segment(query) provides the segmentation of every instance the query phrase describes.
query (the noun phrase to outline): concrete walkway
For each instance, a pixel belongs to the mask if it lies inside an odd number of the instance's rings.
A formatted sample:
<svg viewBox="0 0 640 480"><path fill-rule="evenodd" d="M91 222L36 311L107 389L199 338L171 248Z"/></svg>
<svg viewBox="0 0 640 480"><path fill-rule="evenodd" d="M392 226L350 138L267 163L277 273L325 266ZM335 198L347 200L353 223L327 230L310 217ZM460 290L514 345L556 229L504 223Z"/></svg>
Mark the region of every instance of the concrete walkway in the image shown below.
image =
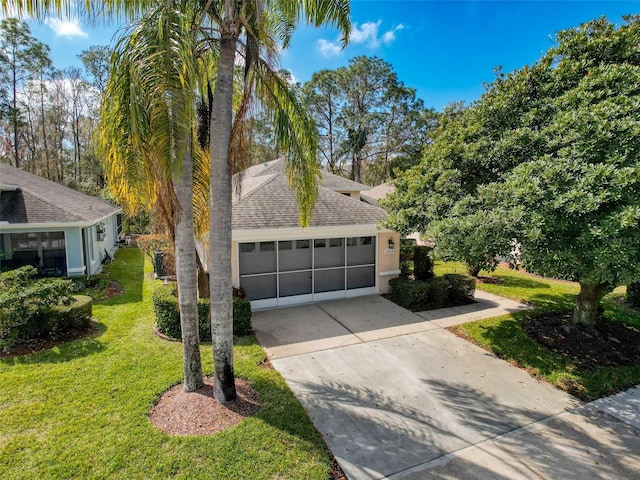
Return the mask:
<svg viewBox="0 0 640 480"><path fill-rule="evenodd" d="M550 385L536 381L533 377L443 329L447 325L491 317L527 307L478 291L479 302L470 306L413 314L378 296L364 297L254 313L253 321L258 340L310 415L350 480L387 478L415 480L433 478L449 479L574 478L640 478L640 432L639 427L640 389L585 405Z"/></svg>

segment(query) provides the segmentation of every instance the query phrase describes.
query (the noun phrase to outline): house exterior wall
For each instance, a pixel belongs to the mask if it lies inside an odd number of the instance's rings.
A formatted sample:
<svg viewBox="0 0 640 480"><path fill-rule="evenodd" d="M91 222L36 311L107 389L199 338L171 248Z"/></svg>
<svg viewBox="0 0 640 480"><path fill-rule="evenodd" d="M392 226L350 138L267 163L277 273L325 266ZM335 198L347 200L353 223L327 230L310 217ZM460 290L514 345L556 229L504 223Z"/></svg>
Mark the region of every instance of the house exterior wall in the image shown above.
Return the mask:
<svg viewBox="0 0 640 480"><path fill-rule="evenodd" d="M378 293L383 294L388 293L388 286L389 280L398 276L400 272L399 266L400 256L400 235L395 232L378 233ZM395 247L392 251L388 249L389 239L393 240Z"/></svg>
<svg viewBox="0 0 640 480"><path fill-rule="evenodd" d="M71 276L98 273L101 269L105 249L112 256L117 246L117 214L115 213L100 221L105 225L105 237L103 241L98 240L96 231L98 223L87 227L79 226L56 226L52 224L46 225L5 227L1 229L0 233L8 235L14 233L60 232L64 232L66 257L66 267L67 275ZM86 241L83 245L82 230L85 231ZM89 258L88 265L85 265L85 258Z"/></svg>

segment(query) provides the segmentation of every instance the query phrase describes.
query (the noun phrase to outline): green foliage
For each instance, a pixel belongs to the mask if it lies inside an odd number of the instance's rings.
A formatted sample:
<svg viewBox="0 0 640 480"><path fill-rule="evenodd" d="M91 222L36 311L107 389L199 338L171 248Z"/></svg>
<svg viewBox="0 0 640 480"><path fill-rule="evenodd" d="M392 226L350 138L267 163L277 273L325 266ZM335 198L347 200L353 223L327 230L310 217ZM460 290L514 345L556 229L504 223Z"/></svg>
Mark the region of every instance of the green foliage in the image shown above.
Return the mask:
<svg viewBox="0 0 640 480"><path fill-rule="evenodd" d="M394 168L403 170L419 161L422 149L435 125L438 115L433 109L426 109L421 99L416 99L414 90L405 86L398 78L391 65L377 57L358 56L350 60L348 66L335 69L316 72L303 88L305 101L320 130L319 159L331 172L344 175L351 174L351 178L374 185L384 182L392 176Z"/></svg>
<svg viewBox="0 0 640 480"><path fill-rule="evenodd" d="M640 308L640 282L632 282L627 285L626 300L629 304L636 308Z"/></svg>
<svg viewBox="0 0 640 480"><path fill-rule="evenodd" d="M245 298L233 297L233 331L234 335L241 336L249 335L253 333L251 318L252 316L251 304L249 300Z"/></svg>
<svg viewBox="0 0 640 480"><path fill-rule="evenodd" d="M73 295L74 302L69 305L58 305L54 307L50 320L50 331L56 334L72 332L78 330L88 327L91 321L92 315L92 309L93 301L91 297L84 295Z"/></svg>
<svg viewBox="0 0 640 480"><path fill-rule="evenodd" d="M20 268L0 274L0 348L9 350L30 340L48 338L68 331L74 326L77 317L81 316L76 309L68 310L55 310L60 306L70 306L73 301L71 295L73 288L71 281L59 279L42 279L36 280L32 278L36 273L36 269L31 266L25 266Z"/></svg>
<svg viewBox="0 0 640 480"><path fill-rule="evenodd" d="M410 275L413 270L414 248L416 244L416 240L407 238L401 238L400 247L400 265L401 275L406 277Z"/></svg>
<svg viewBox="0 0 640 480"><path fill-rule="evenodd" d="M432 248L427 246L416 246L413 247L414 253L413 257L414 267L414 275L417 280L426 281L434 276L434 270L433 272L434 265L430 255Z"/></svg>
<svg viewBox="0 0 640 480"><path fill-rule="evenodd" d="M496 257L509 257L516 238L520 245L520 259L525 269L542 275L579 281L583 284L596 286L602 294L640 276L640 141L640 57L636 48L640 41L640 15L625 17L623 25L618 27L603 18L557 34L557 45L533 65L506 75L500 72L483 97L467 108L455 104L446 110L432 142L425 149L422 162L396 179L396 192L382 202L390 213L386 226L404 233L416 230L436 239L436 253L440 258L464 261L471 271L496 269Z"/></svg>
<svg viewBox="0 0 640 480"><path fill-rule="evenodd" d="M412 311L422 311L473 303L475 288L475 279L467 276L456 274L444 274L446 275L431 278L427 280L413 280L403 277L393 278L389 283L389 298L394 302Z"/></svg>
<svg viewBox="0 0 640 480"><path fill-rule="evenodd" d="M175 283L156 288L152 298L158 331L171 338L180 339L181 335L179 308ZM234 289L233 304L233 333L237 336L249 335L253 332L251 320L252 313L250 301L245 298L243 289ZM200 340L211 341L211 323L209 313L209 303L207 299L198 299L198 319Z"/></svg>

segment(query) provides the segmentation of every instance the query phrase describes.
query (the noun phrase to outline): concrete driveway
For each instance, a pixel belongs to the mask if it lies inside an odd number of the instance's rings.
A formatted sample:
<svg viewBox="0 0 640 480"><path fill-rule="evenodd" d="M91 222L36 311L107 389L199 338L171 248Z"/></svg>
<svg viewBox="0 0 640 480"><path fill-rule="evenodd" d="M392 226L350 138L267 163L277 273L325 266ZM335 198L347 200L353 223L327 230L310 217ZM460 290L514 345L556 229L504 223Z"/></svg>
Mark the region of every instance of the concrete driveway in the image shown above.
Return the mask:
<svg viewBox="0 0 640 480"><path fill-rule="evenodd" d="M630 408L629 400L621 406L612 403L608 414L604 406L582 405L572 397L544 383L540 383L521 370L444 330L443 326L494 316L527 307L479 291L480 303L470 306L413 314L378 296L364 297L254 313L253 322L257 338L307 411L350 480L388 478L406 479L571 478L640 478L640 430L609 413ZM640 404L640 391L631 394ZM626 416L636 417L633 411Z"/></svg>

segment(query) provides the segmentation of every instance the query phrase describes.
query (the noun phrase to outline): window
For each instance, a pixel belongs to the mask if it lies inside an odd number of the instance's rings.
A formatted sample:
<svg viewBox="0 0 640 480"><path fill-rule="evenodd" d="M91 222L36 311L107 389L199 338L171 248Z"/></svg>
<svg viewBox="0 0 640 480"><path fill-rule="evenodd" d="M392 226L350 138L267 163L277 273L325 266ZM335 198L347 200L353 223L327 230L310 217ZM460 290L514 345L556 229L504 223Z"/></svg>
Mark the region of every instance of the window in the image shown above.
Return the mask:
<svg viewBox="0 0 640 480"><path fill-rule="evenodd" d="M330 242L329 245L331 247L342 247L343 245L343 239L341 238L333 238L328 241Z"/></svg>
<svg viewBox="0 0 640 480"><path fill-rule="evenodd" d="M263 252L271 251L275 251L275 242L260 242L260 251Z"/></svg>
<svg viewBox="0 0 640 480"><path fill-rule="evenodd" d="M242 253L246 253L253 252L255 249L255 243L241 243L240 246L240 252Z"/></svg>
<svg viewBox="0 0 640 480"><path fill-rule="evenodd" d="M310 241L308 240L297 240L296 243L296 248L299 249L303 249L310 248Z"/></svg>
<svg viewBox="0 0 640 480"><path fill-rule="evenodd" d="M326 240L324 239L318 239L314 240L314 247L317 248L322 248L326 247Z"/></svg>
<svg viewBox="0 0 640 480"><path fill-rule="evenodd" d="M279 251L292 250L293 246L293 242L291 241L279 241L278 243L278 247Z"/></svg>

